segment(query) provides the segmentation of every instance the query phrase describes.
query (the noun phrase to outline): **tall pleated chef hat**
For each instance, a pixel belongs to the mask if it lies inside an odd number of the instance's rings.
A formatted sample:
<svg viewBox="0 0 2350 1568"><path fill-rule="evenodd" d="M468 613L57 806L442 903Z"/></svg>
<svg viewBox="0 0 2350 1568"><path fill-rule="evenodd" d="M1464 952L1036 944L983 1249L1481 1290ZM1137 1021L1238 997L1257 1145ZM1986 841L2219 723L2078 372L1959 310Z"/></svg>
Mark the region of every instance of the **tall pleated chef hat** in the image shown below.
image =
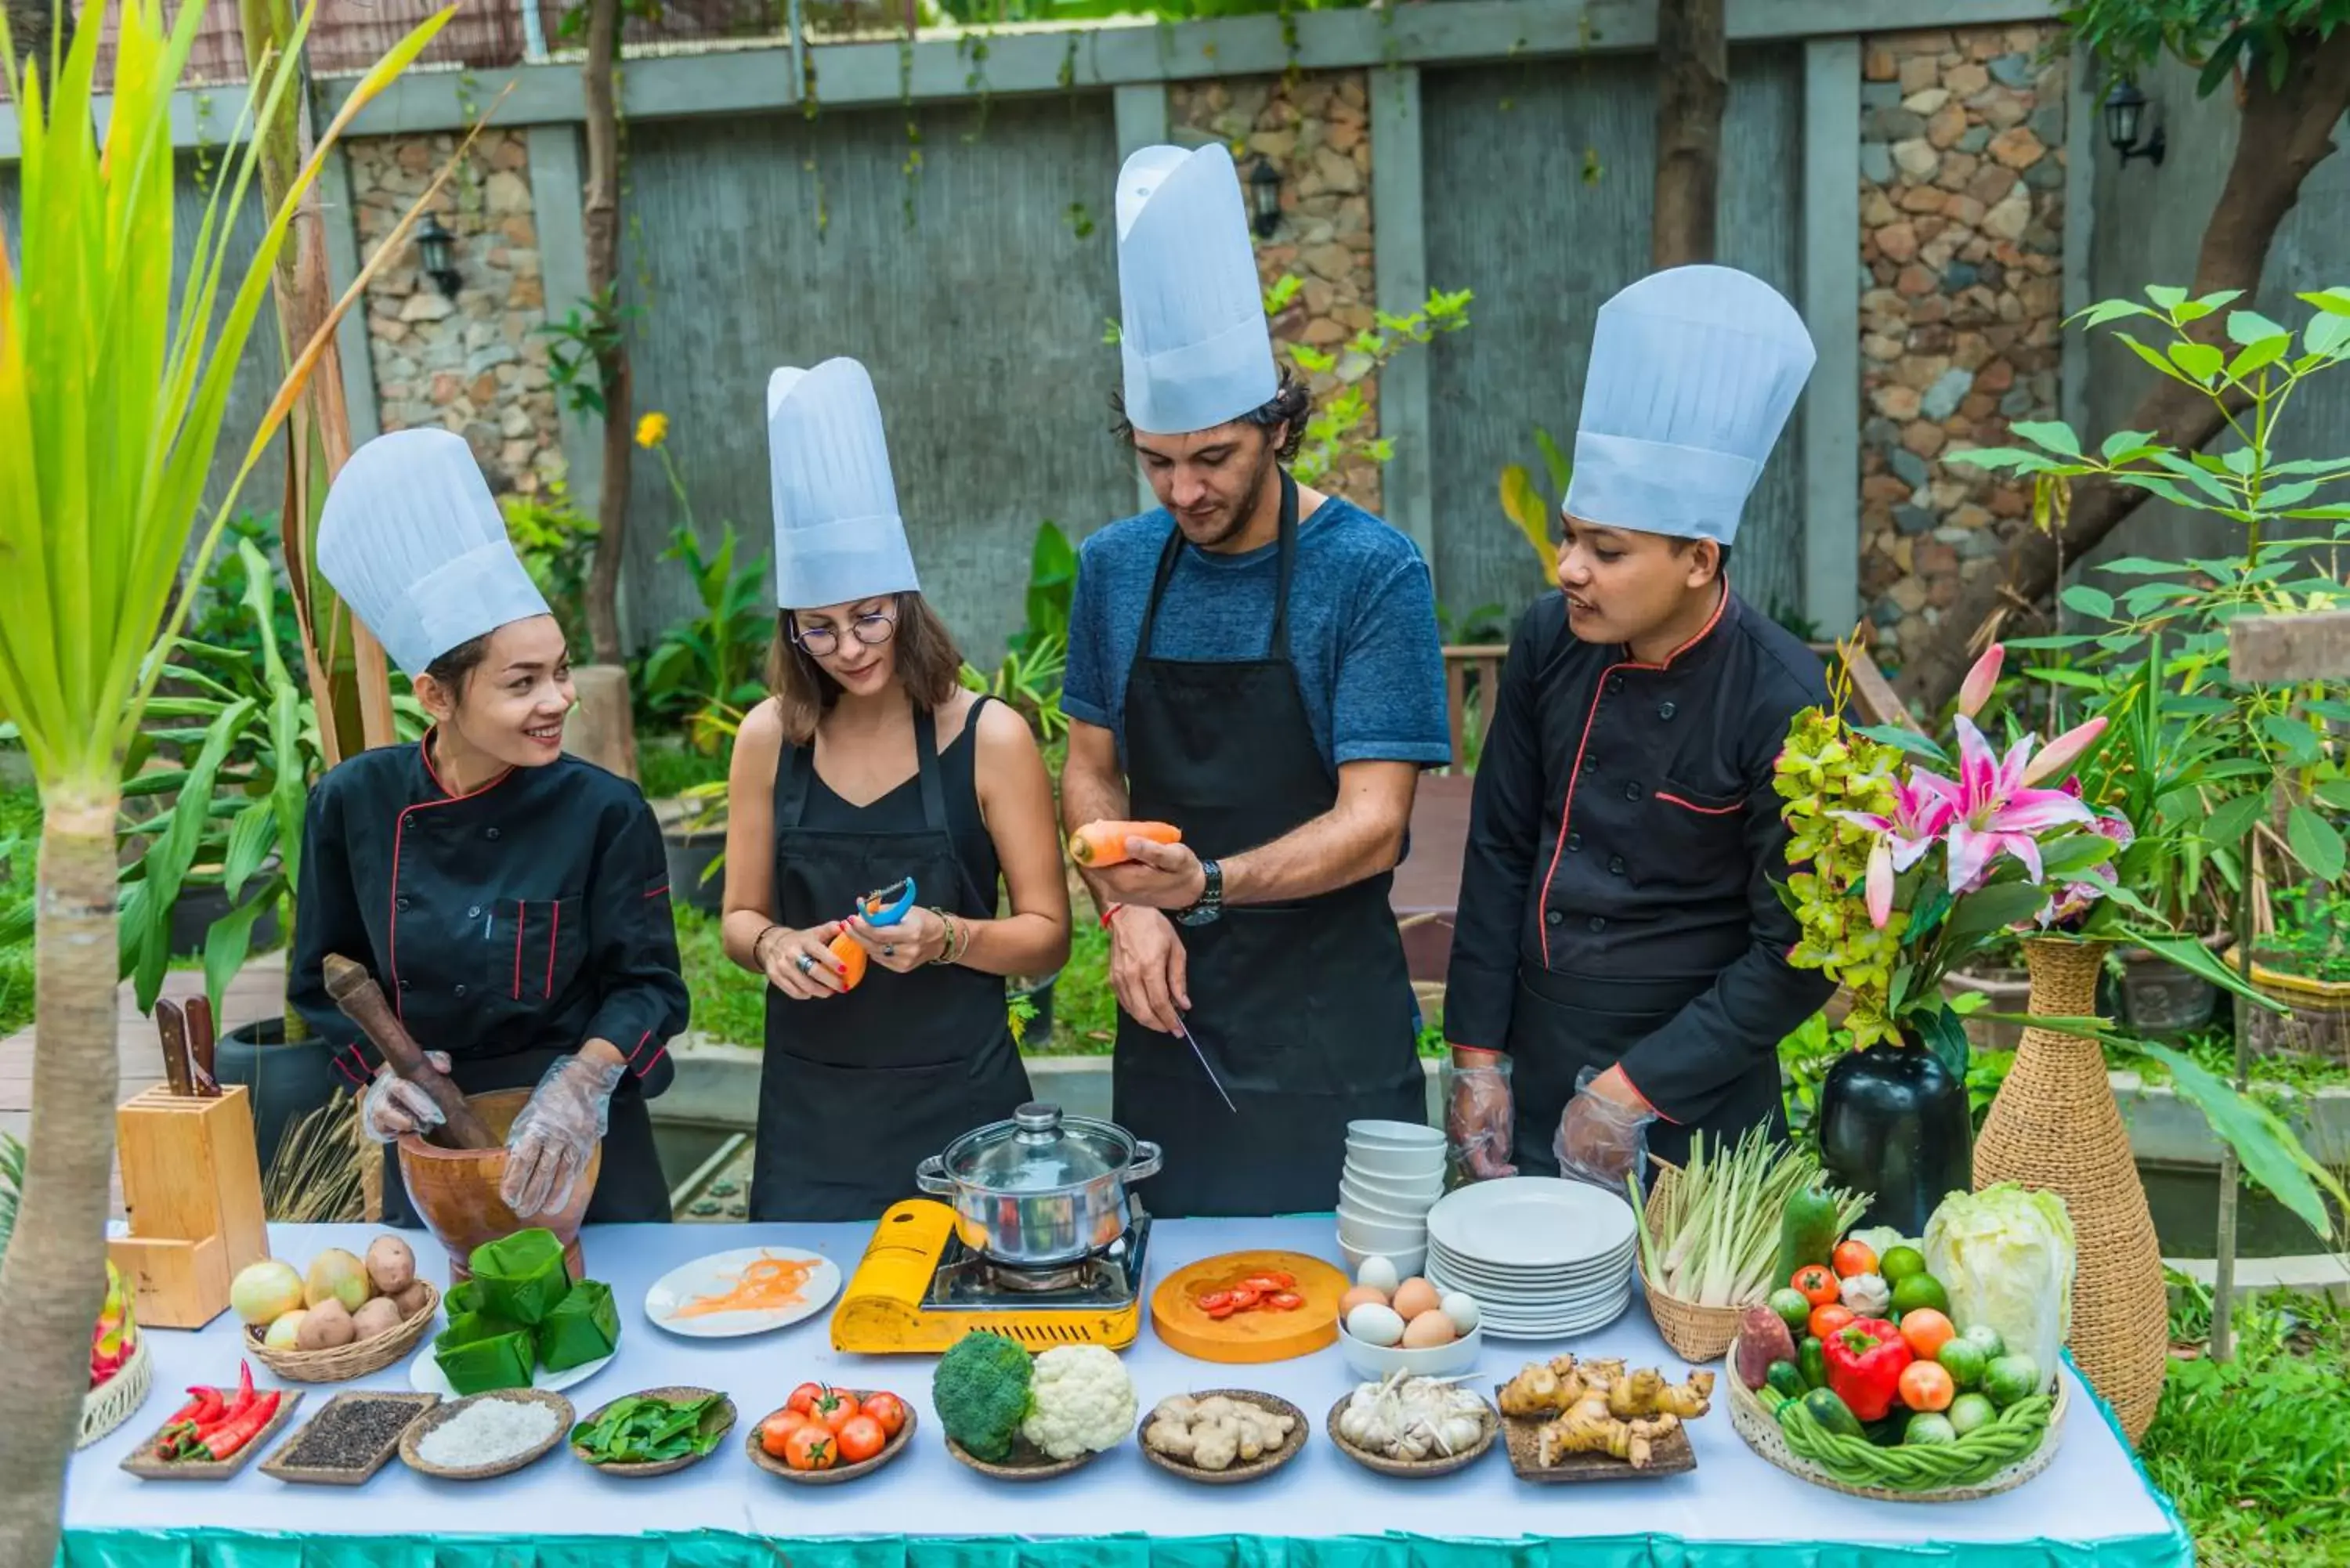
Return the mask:
<svg viewBox="0 0 2350 1568"><path fill-rule="evenodd" d="M770 376L767 401L778 606L787 609L810 609L920 588L898 503L878 398L866 367L851 358L834 358L808 369L780 368Z"/></svg>
<svg viewBox="0 0 2350 1568"><path fill-rule="evenodd" d="M442 654L513 622L549 613L549 607L512 547L503 516L465 440L450 431L429 427L386 433L358 448L334 481L321 514L317 548L318 568L403 672L418 677Z"/></svg>
<svg viewBox="0 0 2350 1568"><path fill-rule="evenodd" d="M1274 397L1278 379L1239 177L1228 150L1219 142L1191 151L1163 145L1141 148L1125 161L1116 189L1125 414L1135 429L1159 434L1180 434L1214 428L1260 407Z"/></svg>
<svg viewBox="0 0 2350 1568"><path fill-rule="evenodd" d="M1564 513L1589 524L1730 545L1739 529L1742 506L1794 407L1817 356L1797 311L1769 285L1738 269L1700 264L1664 270L1628 286L1609 299L1597 315Z"/></svg>

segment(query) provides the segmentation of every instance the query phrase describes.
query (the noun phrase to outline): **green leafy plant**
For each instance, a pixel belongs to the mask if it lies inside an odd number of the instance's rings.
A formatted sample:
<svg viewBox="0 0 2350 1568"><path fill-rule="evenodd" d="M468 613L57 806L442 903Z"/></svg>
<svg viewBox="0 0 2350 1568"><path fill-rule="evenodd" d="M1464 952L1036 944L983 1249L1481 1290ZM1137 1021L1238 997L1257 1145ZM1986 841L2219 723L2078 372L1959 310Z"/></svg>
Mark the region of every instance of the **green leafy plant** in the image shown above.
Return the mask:
<svg viewBox="0 0 2350 1568"><path fill-rule="evenodd" d="M1572 477L1572 463L1545 428L1534 427L1534 437L1552 488L1558 499L1554 503L1540 491L1527 468L1520 464L1506 464L1500 475L1500 498L1503 514L1516 526L1538 558L1544 584L1555 582L1558 568L1556 531L1559 510L1563 505Z"/></svg>
<svg viewBox="0 0 2350 1568"><path fill-rule="evenodd" d="M1291 471L1301 483L1316 484L1355 458L1383 464L1393 455L1393 439L1368 433L1376 418L1363 384L1409 347L1428 345L1437 337L1467 327L1472 292L1431 290L1422 308L1408 315L1377 312L1374 325L1332 350L1295 343L1278 345L1297 369L1309 377L1329 375L1338 380L1338 391L1320 400L1307 419L1306 431ZM1291 274L1277 281L1264 299L1269 317L1285 310L1304 285Z"/></svg>
<svg viewBox="0 0 2350 1568"><path fill-rule="evenodd" d="M2350 983L2350 896L2307 887L2277 895L2277 929L2256 941L2253 956L2266 968L2322 982Z"/></svg>
<svg viewBox="0 0 2350 1568"><path fill-rule="evenodd" d="M25 1173L26 1151L22 1143L10 1134L0 1132L0 1257L5 1257L16 1220Z"/></svg>
<svg viewBox="0 0 2350 1568"><path fill-rule="evenodd" d="M1066 670L1070 613L1077 565L1076 552L1064 532L1051 518L1041 522L1032 545L1030 575L1024 595L1024 623L1008 638L1005 656L992 671L966 662L962 672L962 683L971 690L990 694L1022 714L1045 745L1066 735L1068 722L1061 708L1062 683Z"/></svg>
<svg viewBox="0 0 2350 1568"><path fill-rule="evenodd" d="M577 653L590 647L586 608L588 585L599 528L596 520L580 514L571 504L567 487L558 479L538 495L510 494L500 499L509 537L525 568L563 628L568 646Z"/></svg>
<svg viewBox="0 0 2350 1568"><path fill-rule="evenodd" d="M767 555L763 551L749 566L736 566L739 537L732 522L723 524L718 551L706 556L690 524L678 524L662 559L681 562L690 574L702 606L700 613L668 629L644 664L643 691L656 711L682 717L691 745L713 755L730 737L743 714L765 694L758 671L773 637L774 613L768 597Z"/></svg>
<svg viewBox="0 0 2350 1568"><path fill-rule="evenodd" d="M275 598L269 621L255 622L247 596L248 566L241 546L249 541L262 550L268 570L282 573L280 529L276 517L240 508L226 520L222 543L225 549L217 553L191 604L184 635L197 642L240 650L257 661L265 640L273 641L285 655L297 680L304 676L299 650L303 645L302 630L290 596Z"/></svg>

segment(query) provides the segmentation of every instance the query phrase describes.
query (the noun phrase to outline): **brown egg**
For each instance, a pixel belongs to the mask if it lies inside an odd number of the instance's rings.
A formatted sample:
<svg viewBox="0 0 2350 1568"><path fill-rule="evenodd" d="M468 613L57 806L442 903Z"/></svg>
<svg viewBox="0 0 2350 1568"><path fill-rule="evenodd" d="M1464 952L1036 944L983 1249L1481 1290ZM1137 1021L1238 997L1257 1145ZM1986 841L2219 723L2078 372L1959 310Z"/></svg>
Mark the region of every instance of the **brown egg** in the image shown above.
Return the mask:
<svg viewBox="0 0 2350 1568"><path fill-rule="evenodd" d="M1400 1343L1404 1349L1419 1349L1437 1347L1452 1343L1458 1335L1451 1319L1440 1310L1432 1308L1415 1316L1409 1322Z"/></svg>
<svg viewBox="0 0 2350 1568"><path fill-rule="evenodd" d="M1340 1299L1338 1310L1341 1318L1348 1316L1357 1305L1367 1303L1388 1305L1388 1299L1384 1293L1372 1286L1357 1285L1348 1290Z"/></svg>
<svg viewBox="0 0 2350 1568"><path fill-rule="evenodd" d="M1408 1323L1440 1306L1440 1294L1426 1279L1416 1276L1401 1282L1390 1303Z"/></svg>

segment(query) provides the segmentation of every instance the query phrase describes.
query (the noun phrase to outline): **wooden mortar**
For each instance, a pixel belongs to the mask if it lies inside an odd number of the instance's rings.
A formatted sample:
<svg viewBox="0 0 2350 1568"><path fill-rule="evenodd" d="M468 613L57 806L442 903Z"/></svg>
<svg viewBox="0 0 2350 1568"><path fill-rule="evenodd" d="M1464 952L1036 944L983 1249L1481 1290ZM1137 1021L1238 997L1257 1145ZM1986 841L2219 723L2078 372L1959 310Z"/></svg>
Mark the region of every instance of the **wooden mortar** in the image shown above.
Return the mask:
<svg viewBox="0 0 2350 1568"><path fill-rule="evenodd" d="M470 1278L470 1255L475 1248L525 1229L546 1228L564 1244L567 1268L574 1280L585 1277L578 1232L600 1172L601 1144L596 1145L567 1203L558 1211L527 1217L516 1216L499 1195L507 1159L504 1138L533 1092L525 1086L468 1096L465 1104L499 1141L490 1149L451 1149L438 1147L411 1133L399 1139L399 1163L404 1184L418 1215L448 1252L452 1283Z"/></svg>

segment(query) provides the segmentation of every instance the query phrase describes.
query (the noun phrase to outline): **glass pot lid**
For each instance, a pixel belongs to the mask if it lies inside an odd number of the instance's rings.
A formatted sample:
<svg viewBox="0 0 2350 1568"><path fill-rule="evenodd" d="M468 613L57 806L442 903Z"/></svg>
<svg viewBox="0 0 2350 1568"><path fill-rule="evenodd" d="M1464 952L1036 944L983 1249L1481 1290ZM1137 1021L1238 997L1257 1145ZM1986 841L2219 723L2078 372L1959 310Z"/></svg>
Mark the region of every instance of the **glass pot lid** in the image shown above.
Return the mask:
<svg viewBox="0 0 2350 1568"><path fill-rule="evenodd" d="M1035 1191L1077 1185L1125 1169L1134 1153L1132 1137L1111 1123L1087 1118L1065 1118L1057 1105L1032 1102L1022 1106L1010 1120L993 1123L962 1137L947 1151L941 1161L949 1176L970 1186L1000 1192Z"/></svg>

